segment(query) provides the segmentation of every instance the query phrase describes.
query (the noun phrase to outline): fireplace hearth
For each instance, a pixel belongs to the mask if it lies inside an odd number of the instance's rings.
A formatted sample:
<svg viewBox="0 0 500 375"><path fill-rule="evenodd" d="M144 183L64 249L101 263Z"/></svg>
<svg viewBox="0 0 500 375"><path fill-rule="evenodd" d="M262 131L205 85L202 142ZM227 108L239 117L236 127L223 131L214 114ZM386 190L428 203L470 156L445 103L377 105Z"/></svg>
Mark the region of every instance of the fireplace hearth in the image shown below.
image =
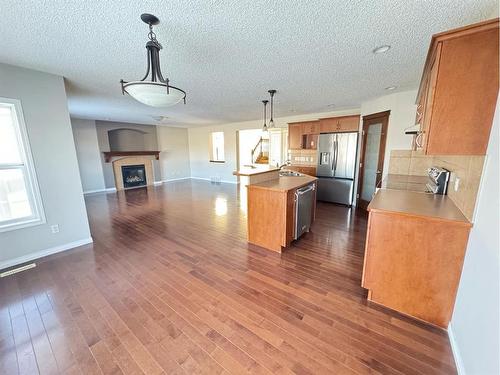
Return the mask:
<svg viewBox="0 0 500 375"><path fill-rule="evenodd" d="M144 164L139 165L131 165L121 166L123 181L123 186L125 189L128 188L138 187L147 185L146 173L146 169Z"/></svg>

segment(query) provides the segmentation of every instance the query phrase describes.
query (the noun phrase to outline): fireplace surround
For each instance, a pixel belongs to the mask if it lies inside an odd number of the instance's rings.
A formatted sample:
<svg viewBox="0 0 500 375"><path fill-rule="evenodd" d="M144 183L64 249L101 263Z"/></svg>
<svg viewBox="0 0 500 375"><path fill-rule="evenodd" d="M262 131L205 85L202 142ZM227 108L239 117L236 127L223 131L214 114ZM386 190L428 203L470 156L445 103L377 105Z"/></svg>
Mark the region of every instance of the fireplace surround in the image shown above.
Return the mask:
<svg viewBox="0 0 500 375"><path fill-rule="evenodd" d="M145 181L141 186L150 186L154 184L154 171L153 164L154 156L150 155L139 155L137 156L123 157L113 160L112 163L116 189L121 190L129 188L126 184L124 177L126 178L123 173L124 170L123 167L130 167L144 166L144 174L133 179L135 180L142 179L141 177L144 177ZM137 185L129 187L135 187L139 186L139 181L135 181Z"/></svg>

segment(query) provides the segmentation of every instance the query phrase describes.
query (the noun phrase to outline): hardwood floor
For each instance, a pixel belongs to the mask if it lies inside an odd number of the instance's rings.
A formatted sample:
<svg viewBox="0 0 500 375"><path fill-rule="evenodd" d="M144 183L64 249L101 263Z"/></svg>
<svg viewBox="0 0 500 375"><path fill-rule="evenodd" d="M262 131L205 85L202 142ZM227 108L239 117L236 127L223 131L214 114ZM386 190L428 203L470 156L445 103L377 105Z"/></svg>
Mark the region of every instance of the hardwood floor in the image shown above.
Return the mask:
<svg viewBox="0 0 500 375"><path fill-rule="evenodd" d="M456 373L446 333L367 302L360 284L367 214L323 202L317 205L317 219L311 231L281 255L248 245L246 241L245 195L232 185L213 185L204 181L186 180L148 189L138 189L125 192L86 196L94 244L42 259L36 268L16 275L0 279L0 374L62 373L67 374L222 374L254 373L259 374L346 374L350 373L419 374Z"/></svg>

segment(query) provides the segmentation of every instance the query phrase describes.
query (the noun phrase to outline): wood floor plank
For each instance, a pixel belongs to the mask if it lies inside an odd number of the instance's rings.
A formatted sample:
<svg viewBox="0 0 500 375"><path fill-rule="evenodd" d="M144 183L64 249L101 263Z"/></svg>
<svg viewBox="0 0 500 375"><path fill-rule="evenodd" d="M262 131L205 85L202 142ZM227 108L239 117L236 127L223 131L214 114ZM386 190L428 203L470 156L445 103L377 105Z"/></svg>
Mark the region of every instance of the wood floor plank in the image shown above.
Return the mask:
<svg viewBox="0 0 500 375"><path fill-rule="evenodd" d="M0 280L0 372L11 374L61 373L68 374L380 374L456 374L447 333L368 302L361 283L367 215L362 211L320 202L312 230L280 255L246 243L245 194L240 194L238 186L187 180L154 187L115 193L90 195L85 198L94 244L38 260L36 268ZM216 207L221 201L227 208L222 212Z"/></svg>

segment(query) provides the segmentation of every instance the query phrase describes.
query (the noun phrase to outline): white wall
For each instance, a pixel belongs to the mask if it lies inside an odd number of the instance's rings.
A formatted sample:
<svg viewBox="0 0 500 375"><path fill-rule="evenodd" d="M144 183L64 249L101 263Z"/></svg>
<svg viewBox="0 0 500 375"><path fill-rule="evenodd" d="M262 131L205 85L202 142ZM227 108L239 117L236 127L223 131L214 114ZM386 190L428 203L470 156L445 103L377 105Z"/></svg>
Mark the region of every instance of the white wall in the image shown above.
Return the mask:
<svg viewBox="0 0 500 375"><path fill-rule="evenodd" d="M160 156L160 167L161 179L164 181L186 178L191 176L189 154L188 130L184 128L177 128L162 126L157 126L157 134L159 150L161 151Z"/></svg>
<svg viewBox="0 0 500 375"><path fill-rule="evenodd" d="M222 181L235 183L238 179L232 174L237 168L237 153L236 144L237 130L258 129L262 127L262 121L258 120L245 122L230 123L207 127L191 128L188 129L189 141L189 148L191 168L191 176L195 178L202 178L209 179L214 176L220 177ZM209 139L211 132L223 131L225 139L225 163L209 163ZM360 114L358 109L340 111L310 114L306 115L275 118L275 123L277 127L286 127L289 122L312 120L327 117L339 116L353 114Z"/></svg>
<svg viewBox="0 0 500 375"><path fill-rule="evenodd" d="M252 151L259 141L261 137L269 138L269 134L265 135L261 129L252 129L250 130L241 130L237 133L239 138L239 168L241 168L245 165L249 165L253 164L252 155ZM256 151L257 154L260 151Z"/></svg>
<svg viewBox="0 0 500 375"><path fill-rule="evenodd" d="M500 374L499 356L500 350L499 338L500 320L500 254L499 227L500 229L499 176L500 165L499 158L499 150L500 146L499 135L500 109L498 101L487 153L487 158L484 169L475 215L476 219L470 235L452 321L450 325L451 337L455 355L462 374Z"/></svg>
<svg viewBox="0 0 500 375"><path fill-rule="evenodd" d="M87 192L103 190L105 188L104 179L98 142L95 121L91 120L76 119L72 118L71 121L79 168L83 191Z"/></svg>
<svg viewBox="0 0 500 375"><path fill-rule="evenodd" d="M405 128L412 126L415 122L416 108L415 102L417 94L417 90L411 90L387 95L368 101L362 103L361 108L361 112L362 116L385 111L390 110L389 120L383 171L383 176L387 175L389 167L390 150L397 149L411 149L412 136L404 134Z"/></svg>
<svg viewBox="0 0 500 375"><path fill-rule="evenodd" d="M90 233L83 196L71 126L67 105L67 101L64 84L62 77L8 65L0 64L0 96L20 100L26 125L47 223L41 225L0 233L0 268L6 267L39 255L44 251L65 248L90 241ZM51 234L51 224L59 224L60 233Z"/></svg>

